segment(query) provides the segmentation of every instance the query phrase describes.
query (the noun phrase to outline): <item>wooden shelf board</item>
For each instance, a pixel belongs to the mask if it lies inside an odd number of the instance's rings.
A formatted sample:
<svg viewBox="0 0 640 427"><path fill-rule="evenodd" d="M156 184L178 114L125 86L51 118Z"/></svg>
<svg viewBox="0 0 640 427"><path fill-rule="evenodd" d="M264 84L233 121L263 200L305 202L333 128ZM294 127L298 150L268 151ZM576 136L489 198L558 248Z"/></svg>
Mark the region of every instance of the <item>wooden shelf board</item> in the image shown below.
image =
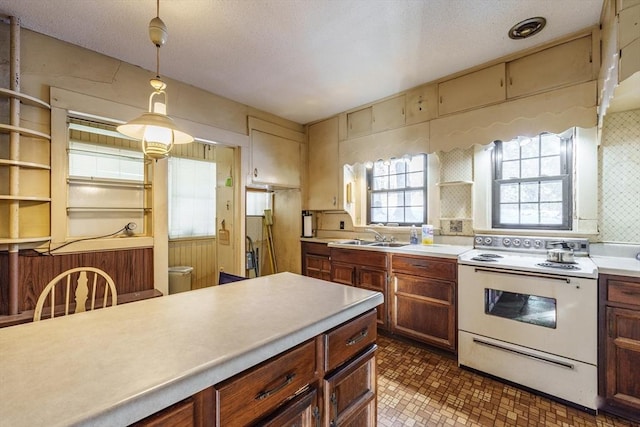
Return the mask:
<svg viewBox="0 0 640 427"><path fill-rule="evenodd" d="M26 237L13 239L0 237L0 244L5 244L26 243L33 243L49 241L51 240L51 236L41 236L39 237Z"/></svg>
<svg viewBox="0 0 640 427"><path fill-rule="evenodd" d="M50 202L51 198L47 197L27 196L18 196L4 195L0 195L0 200L11 200L24 201L45 202Z"/></svg>
<svg viewBox="0 0 640 427"><path fill-rule="evenodd" d="M27 162L15 160L0 159L0 166L18 166L22 168L27 168L38 169L49 170L51 169L50 165L31 162Z"/></svg>
<svg viewBox="0 0 640 427"><path fill-rule="evenodd" d="M51 105L35 97L18 92L5 88L0 88L0 95L9 98L16 98L20 100L24 104L38 107L47 109L51 109Z"/></svg>
<svg viewBox="0 0 640 427"><path fill-rule="evenodd" d="M51 139L50 135L37 131L21 127L4 124L0 124L0 132L6 133L17 132L21 134L21 135L39 138L47 140Z"/></svg>

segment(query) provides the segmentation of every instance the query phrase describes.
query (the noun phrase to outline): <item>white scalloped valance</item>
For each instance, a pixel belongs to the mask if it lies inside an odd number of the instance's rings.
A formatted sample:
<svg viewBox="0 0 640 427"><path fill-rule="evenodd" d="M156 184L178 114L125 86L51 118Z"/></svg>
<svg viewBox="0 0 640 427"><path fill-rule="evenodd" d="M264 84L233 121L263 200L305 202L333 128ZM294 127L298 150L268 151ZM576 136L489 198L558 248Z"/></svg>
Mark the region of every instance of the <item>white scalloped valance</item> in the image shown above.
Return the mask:
<svg viewBox="0 0 640 427"><path fill-rule="evenodd" d="M467 148L475 144L487 144L495 140L510 140L519 136L532 136L545 132L560 133L572 127L590 128L597 125L597 87L596 80L537 95L437 119L431 120L429 152L448 151L458 148Z"/></svg>
<svg viewBox="0 0 640 427"><path fill-rule="evenodd" d="M401 157L406 154L410 155L429 152L429 137L430 121L417 124L347 140L340 141L339 146L339 165L362 163L369 161L375 161L379 159L389 159L395 157Z"/></svg>

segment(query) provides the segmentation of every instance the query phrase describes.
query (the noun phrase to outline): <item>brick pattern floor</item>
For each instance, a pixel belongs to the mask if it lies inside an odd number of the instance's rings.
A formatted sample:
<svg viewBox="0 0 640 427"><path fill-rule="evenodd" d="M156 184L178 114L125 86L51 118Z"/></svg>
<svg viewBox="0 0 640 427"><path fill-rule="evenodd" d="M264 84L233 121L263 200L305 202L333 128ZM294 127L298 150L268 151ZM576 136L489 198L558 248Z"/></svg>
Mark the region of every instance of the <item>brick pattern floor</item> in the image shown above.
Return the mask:
<svg viewBox="0 0 640 427"><path fill-rule="evenodd" d="M579 410L458 367L454 356L436 351L411 343L386 336L378 336L378 427L433 426L550 426L638 427L638 425L604 413L594 416Z"/></svg>

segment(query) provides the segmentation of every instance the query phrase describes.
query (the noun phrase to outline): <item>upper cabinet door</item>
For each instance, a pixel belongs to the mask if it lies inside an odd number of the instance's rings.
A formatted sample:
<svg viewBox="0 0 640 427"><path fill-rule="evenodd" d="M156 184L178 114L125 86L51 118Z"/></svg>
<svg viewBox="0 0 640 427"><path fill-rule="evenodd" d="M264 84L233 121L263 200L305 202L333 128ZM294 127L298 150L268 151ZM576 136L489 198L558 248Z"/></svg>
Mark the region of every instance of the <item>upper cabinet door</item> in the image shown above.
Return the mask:
<svg viewBox="0 0 640 427"><path fill-rule="evenodd" d="M307 210L329 210L342 209L340 193L340 170L338 162L338 117L334 117L309 126L308 135L308 197Z"/></svg>
<svg viewBox="0 0 640 427"><path fill-rule="evenodd" d="M518 97L572 84L588 81L594 78L594 70L592 64L592 46L591 35L582 38L558 45L513 61L507 64L508 79L507 92L508 98Z"/></svg>
<svg viewBox="0 0 640 427"><path fill-rule="evenodd" d="M372 124L372 107L369 107L356 111L347 114L347 138L349 139L371 134Z"/></svg>
<svg viewBox="0 0 640 427"><path fill-rule="evenodd" d="M372 106L372 132L378 132L405 126L405 94L391 99L377 103Z"/></svg>
<svg viewBox="0 0 640 427"><path fill-rule="evenodd" d="M431 84L413 89L406 94L406 125L414 124L427 121L437 117L437 110L438 106L437 95L437 85Z"/></svg>
<svg viewBox="0 0 640 427"><path fill-rule="evenodd" d="M439 114L443 115L466 110L506 100L505 81L505 63L501 63L496 65L443 82L438 85L439 97Z"/></svg>
<svg viewBox="0 0 640 427"><path fill-rule="evenodd" d="M252 129L251 134L252 182L254 183L296 188L300 188L300 142L254 129Z"/></svg>

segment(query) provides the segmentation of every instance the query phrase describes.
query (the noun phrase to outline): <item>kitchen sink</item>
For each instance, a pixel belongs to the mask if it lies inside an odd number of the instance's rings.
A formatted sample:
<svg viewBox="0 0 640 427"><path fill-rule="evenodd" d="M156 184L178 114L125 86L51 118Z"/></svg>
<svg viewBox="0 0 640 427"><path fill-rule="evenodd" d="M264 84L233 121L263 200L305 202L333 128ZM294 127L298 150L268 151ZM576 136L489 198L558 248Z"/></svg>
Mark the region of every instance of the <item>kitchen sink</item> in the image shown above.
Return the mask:
<svg viewBox="0 0 640 427"><path fill-rule="evenodd" d="M363 240L356 239L356 240L345 241L339 242L340 244L353 245L363 245L361 246L373 245L379 242L374 241L371 241Z"/></svg>
<svg viewBox="0 0 640 427"><path fill-rule="evenodd" d="M369 245L369 246L382 247L401 247L409 245L407 243L393 242L375 242L370 244Z"/></svg>

